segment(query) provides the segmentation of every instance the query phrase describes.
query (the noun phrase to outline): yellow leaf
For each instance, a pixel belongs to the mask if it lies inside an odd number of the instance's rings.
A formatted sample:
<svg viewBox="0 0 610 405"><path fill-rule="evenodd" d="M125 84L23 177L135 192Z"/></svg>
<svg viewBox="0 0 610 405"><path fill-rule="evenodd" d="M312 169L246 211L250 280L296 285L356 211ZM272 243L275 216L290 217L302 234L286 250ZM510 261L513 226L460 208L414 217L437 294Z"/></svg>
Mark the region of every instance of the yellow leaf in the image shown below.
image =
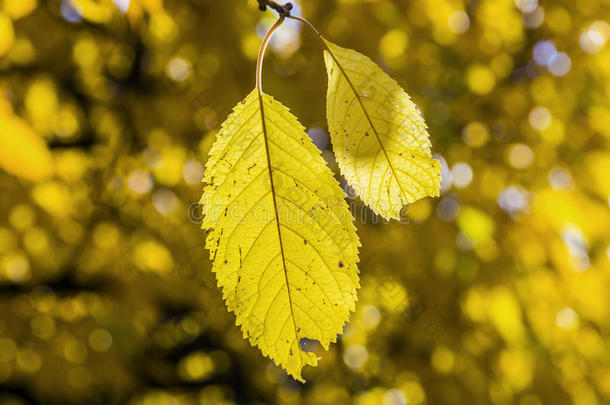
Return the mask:
<svg viewBox="0 0 610 405"><path fill-rule="evenodd" d="M35 182L44 180L48 178L52 175L54 170L53 165L52 156L43 138L31 128L27 122L16 116L11 113L5 114L0 111L0 167L10 173L21 178Z"/></svg>
<svg viewBox="0 0 610 405"><path fill-rule="evenodd" d="M206 243L213 261L213 268L229 309L234 312L245 337L296 379L302 381L301 370L306 365L317 365L316 355L301 349L300 341L305 338L319 341L326 350L336 339L355 307L356 293L359 283L357 266L359 241L342 191L317 149L289 110L266 94L258 95L256 89L241 102L223 125L206 164L202 202L205 217L202 227L209 231Z"/></svg>
<svg viewBox="0 0 610 405"><path fill-rule="evenodd" d="M324 39L327 48L324 53L329 81L327 97L327 118L334 150L341 172L363 201L379 214L387 218L401 219L401 207L427 196L439 196L441 163L431 157L431 145L424 121L415 105L401 87L366 56L352 50L342 48Z"/></svg>

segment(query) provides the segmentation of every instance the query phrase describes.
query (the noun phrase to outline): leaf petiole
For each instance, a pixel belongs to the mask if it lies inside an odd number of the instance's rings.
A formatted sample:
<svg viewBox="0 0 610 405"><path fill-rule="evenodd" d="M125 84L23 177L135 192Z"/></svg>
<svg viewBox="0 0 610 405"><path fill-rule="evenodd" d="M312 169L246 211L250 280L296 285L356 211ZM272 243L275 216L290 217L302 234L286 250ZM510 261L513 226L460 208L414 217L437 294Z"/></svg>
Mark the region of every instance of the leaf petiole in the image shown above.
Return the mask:
<svg viewBox="0 0 610 405"><path fill-rule="evenodd" d="M285 17L299 21L304 24L308 26L316 35L322 44L323 47L331 56L337 63L340 67L340 65L332 51L327 44L323 36L322 35L313 24L304 18L299 16L292 15L288 15Z"/></svg>
<svg viewBox="0 0 610 405"><path fill-rule="evenodd" d="M259 50L256 67L256 90L258 91L259 95L262 94L262 69L264 56L269 42L271 38L273 33L281 26L285 19L285 15L280 15L279 19L277 20L267 33L263 40L263 41Z"/></svg>
<svg viewBox="0 0 610 405"><path fill-rule="evenodd" d="M316 35L322 40L323 40L323 36L321 34L314 25L304 18L299 16L291 15L287 15L287 17L292 19L297 20L309 26Z"/></svg>

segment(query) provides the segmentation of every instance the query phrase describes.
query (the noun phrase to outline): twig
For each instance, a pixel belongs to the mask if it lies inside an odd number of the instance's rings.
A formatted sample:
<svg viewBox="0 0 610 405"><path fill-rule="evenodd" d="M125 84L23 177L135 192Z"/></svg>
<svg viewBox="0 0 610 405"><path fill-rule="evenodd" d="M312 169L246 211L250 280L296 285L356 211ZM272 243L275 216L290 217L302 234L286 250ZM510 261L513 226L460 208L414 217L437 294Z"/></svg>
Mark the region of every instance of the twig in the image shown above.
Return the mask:
<svg viewBox="0 0 610 405"><path fill-rule="evenodd" d="M293 7L292 3L288 2L283 5L281 5L276 2L272 0L258 0L259 6L260 11L266 11L267 7L268 6L279 13L281 17L282 16L288 17Z"/></svg>

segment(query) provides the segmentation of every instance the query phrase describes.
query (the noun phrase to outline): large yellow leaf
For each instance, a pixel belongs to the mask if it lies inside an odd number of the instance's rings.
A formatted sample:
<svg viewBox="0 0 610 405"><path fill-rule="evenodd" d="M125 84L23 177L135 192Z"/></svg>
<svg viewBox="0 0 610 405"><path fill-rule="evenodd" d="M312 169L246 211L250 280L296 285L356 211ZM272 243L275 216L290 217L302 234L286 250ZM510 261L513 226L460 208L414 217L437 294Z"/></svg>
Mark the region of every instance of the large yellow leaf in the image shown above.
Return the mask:
<svg viewBox="0 0 610 405"><path fill-rule="evenodd" d="M353 50L342 48L324 39L327 48L324 53L329 81L327 100L327 118L334 150L339 167L348 182L366 204L379 214L387 218L400 219L401 207L427 196L438 196L440 188L440 163L431 157L431 145L424 121L417 108L405 91L378 66L367 57Z"/></svg>
<svg viewBox="0 0 610 405"><path fill-rule="evenodd" d="M255 90L237 106L224 124L210 153L204 178L205 186L202 202L205 217L202 227L209 231L206 243L213 261L213 268L229 309L234 312L245 337L296 379L300 380L303 365L317 365L316 355L301 349L300 341L305 338L317 340L326 350L340 332L355 306L356 290L359 286L357 264L359 243L343 193L326 164L298 121L286 108L269 96Z"/></svg>

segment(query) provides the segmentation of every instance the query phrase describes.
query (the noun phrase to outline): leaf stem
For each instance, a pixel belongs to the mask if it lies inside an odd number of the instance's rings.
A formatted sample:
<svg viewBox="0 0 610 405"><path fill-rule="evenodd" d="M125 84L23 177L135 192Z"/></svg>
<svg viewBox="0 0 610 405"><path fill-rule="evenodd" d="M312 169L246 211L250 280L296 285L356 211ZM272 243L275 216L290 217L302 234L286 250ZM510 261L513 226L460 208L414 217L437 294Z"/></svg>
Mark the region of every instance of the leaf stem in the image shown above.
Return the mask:
<svg viewBox="0 0 610 405"><path fill-rule="evenodd" d="M257 60L256 69L256 88L259 94L262 94L262 69L264 56L269 42L272 36L273 32L277 30L285 20L285 15L281 14L279 18L269 30L264 38L260 48Z"/></svg>
<svg viewBox="0 0 610 405"><path fill-rule="evenodd" d="M314 25L304 18L299 16L291 15L287 15L287 17L292 19L297 20L309 26L316 35L321 39L323 39L323 37L320 32L316 29Z"/></svg>
<svg viewBox="0 0 610 405"><path fill-rule="evenodd" d="M293 15L288 15L285 17L299 21L303 23L309 27L316 35L322 44L323 48L327 51L329 52L329 53L337 63L339 66L339 64L331 50L326 43L324 38L314 25L304 18L299 16Z"/></svg>

